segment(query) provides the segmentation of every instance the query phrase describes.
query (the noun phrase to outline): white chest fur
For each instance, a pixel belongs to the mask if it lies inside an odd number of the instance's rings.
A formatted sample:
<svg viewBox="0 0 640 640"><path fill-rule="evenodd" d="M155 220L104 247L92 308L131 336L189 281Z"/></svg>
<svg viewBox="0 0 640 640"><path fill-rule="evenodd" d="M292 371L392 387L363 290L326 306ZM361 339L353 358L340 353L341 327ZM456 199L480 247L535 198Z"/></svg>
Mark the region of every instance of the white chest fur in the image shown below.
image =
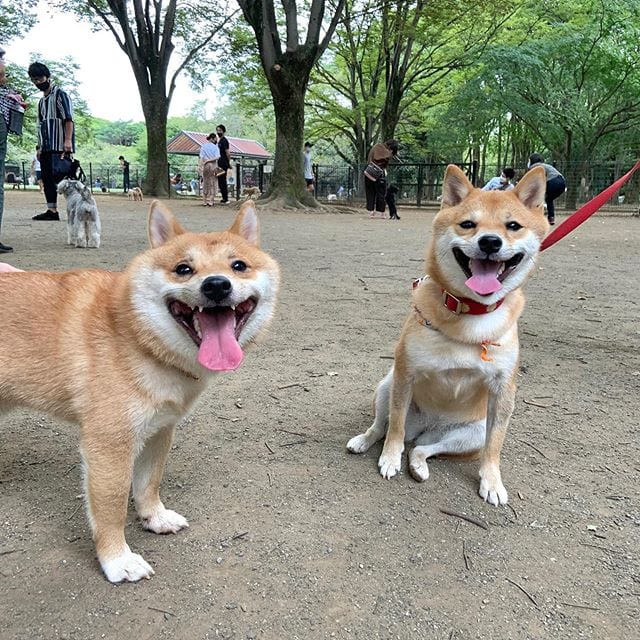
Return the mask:
<svg viewBox="0 0 640 640"><path fill-rule="evenodd" d="M463 395L478 386L489 388L502 384L506 379L510 378L518 361L517 327L512 327L501 337L489 343L466 344L451 339L439 331L424 327L421 332L408 337L405 347L406 355L410 369L415 372L417 380L425 378L436 384L444 391L448 388L448 392L453 396Z"/></svg>

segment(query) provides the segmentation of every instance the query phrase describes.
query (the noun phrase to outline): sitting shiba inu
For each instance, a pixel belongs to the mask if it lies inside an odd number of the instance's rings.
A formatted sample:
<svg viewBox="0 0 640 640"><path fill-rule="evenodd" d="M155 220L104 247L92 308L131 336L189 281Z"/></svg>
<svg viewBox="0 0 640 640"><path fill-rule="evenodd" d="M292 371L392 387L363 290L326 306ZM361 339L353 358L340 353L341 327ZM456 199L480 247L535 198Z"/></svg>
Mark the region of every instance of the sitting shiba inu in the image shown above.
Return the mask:
<svg viewBox="0 0 640 640"><path fill-rule="evenodd" d="M23 404L81 425L81 448L85 477L85 501L100 564L109 582L136 581L155 573L149 564L126 544L124 532L130 488L143 527L156 533L174 533L188 526L185 517L164 507L158 492L175 427L205 389L213 373L238 369L244 357L243 348L253 342L271 320L279 282L279 265L258 247L258 221L252 200L243 205L228 232L191 234L182 229L171 213L155 200L150 207L148 229L151 248L131 261L125 272L117 273L95 270L80 270L62 273L10 271L7 266L0 269L0 353L9 354L0 367L0 411Z"/></svg>
<svg viewBox="0 0 640 640"><path fill-rule="evenodd" d="M379 461L380 474L388 479L400 472L404 441L416 443L409 455L409 470L416 480L425 481L429 474L427 459L440 454L480 454L480 497L494 505L506 504L509 496L502 482L499 465L501 449L514 404L519 347L517 321L524 307L524 297L520 288L534 267L541 242L549 228L544 215L545 171L537 167L526 174L514 190L487 192L474 188L459 168L450 164L445 174L441 209L433 221L433 232L426 258L426 276L414 287L413 308L406 321L396 348L394 366L377 387L375 399L375 420L367 431L351 439L346 446L352 453L363 453L387 434Z"/></svg>

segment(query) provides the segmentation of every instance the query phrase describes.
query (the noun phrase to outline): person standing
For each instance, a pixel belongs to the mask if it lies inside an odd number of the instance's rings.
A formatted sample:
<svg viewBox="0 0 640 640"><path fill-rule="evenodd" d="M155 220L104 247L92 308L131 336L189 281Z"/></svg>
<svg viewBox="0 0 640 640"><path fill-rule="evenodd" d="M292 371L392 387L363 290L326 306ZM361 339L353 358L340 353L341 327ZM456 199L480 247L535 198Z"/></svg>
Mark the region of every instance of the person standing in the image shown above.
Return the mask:
<svg viewBox="0 0 640 640"><path fill-rule="evenodd" d="M124 156L120 155L118 159L119 159L119 163L123 173L123 192L126 193L130 190L130 163L125 160Z"/></svg>
<svg viewBox="0 0 640 640"><path fill-rule="evenodd" d="M43 186L41 174L41 165L38 156L39 149L39 145L36 145L36 151L32 159L31 171L34 181L39 187L40 193L43 193Z"/></svg>
<svg viewBox="0 0 640 640"><path fill-rule="evenodd" d="M7 81L6 66L3 57L0 55L0 231L1 233L4 205L4 194L5 162L6 158L8 130L10 123L10 109L24 104L20 95L7 86ZM13 252L13 248L0 242L0 254Z"/></svg>
<svg viewBox="0 0 640 640"><path fill-rule="evenodd" d="M33 216L32 220L56 221L60 220L57 208L57 187L53 164L55 155L61 156L67 153L72 154L75 150L74 128L72 104L68 94L51 82L51 75L47 66L39 62L33 62L28 69L28 75L35 86L44 94L38 105L38 141L40 146L39 157L47 210L43 213Z"/></svg>
<svg viewBox="0 0 640 640"><path fill-rule="evenodd" d="M220 190L221 198L220 204L225 205L229 204L228 195L227 172L231 165L230 145L226 135L226 128L223 124L219 124L216 129L216 133L218 138L218 146L220 154L218 161L218 186Z"/></svg>
<svg viewBox="0 0 640 640"><path fill-rule="evenodd" d="M215 199L218 168L218 163L220 156L217 133L210 133L207 137L205 143L200 147L199 162L199 171L203 181L202 189L203 193L203 206L214 206Z"/></svg>
<svg viewBox="0 0 640 640"><path fill-rule="evenodd" d="M304 177L306 184L306 191L313 193L314 191L314 177L311 152L312 145L309 141L304 144L303 159Z"/></svg>
<svg viewBox="0 0 640 640"><path fill-rule="evenodd" d="M529 158L528 169L540 166L544 167L546 178L546 187L545 200L547 207L547 217L550 225L555 225L555 209L554 200L564 193L566 189L566 182L564 176L553 166L544 162L544 157L537 153L532 153Z"/></svg>
<svg viewBox="0 0 640 640"><path fill-rule="evenodd" d="M482 189L484 191L500 190L502 191L511 190L515 187L511 182L515 175L514 169L510 167L504 167L500 176L494 177L486 183Z"/></svg>
<svg viewBox="0 0 640 640"><path fill-rule="evenodd" d="M365 183L366 206L370 218L376 217L385 218L386 176L386 170L390 160L398 154L399 145L396 140L391 139L383 143L378 143L371 148L368 157L368 164L364 171Z"/></svg>

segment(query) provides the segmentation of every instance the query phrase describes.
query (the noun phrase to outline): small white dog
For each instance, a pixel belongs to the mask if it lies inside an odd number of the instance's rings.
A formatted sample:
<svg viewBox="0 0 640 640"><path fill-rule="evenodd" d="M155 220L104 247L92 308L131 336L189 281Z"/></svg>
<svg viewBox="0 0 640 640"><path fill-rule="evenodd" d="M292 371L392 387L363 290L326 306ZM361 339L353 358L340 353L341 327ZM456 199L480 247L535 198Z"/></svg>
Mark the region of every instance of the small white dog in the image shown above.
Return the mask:
<svg viewBox="0 0 640 640"><path fill-rule="evenodd" d="M78 180L64 179L58 184L57 191L65 196L67 207L67 220L68 244L73 245L78 248L98 248L100 244L101 225L97 206L89 188Z"/></svg>

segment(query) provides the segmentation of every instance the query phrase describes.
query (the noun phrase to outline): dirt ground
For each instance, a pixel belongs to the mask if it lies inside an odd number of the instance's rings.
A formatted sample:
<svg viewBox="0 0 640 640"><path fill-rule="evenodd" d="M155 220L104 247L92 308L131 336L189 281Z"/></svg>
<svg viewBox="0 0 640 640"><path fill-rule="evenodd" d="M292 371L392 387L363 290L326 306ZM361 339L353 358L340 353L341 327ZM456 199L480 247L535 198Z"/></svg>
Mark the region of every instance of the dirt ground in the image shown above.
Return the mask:
<svg viewBox="0 0 640 640"><path fill-rule="evenodd" d="M638 455L639 327L640 218L599 215L543 255L527 290L528 304L521 322L522 364L516 407L503 453L502 470L511 505L496 509L477 496L477 462L432 460L430 480L418 485L406 472L387 482L376 472L380 444L361 457L346 452L346 440L370 426L372 390L391 364L393 346L408 308L411 280L422 273L422 258L434 211L400 209L401 222L370 220L363 214L261 211L263 246L279 260L284 274L277 316L264 344L252 352L238 372L217 377L190 417L179 428L163 484L165 504L188 517L191 527L177 535L159 536L143 531L130 509L127 542L153 565L157 575L138 584L110 585L100 573L83 509L76 428L26 410L2 416L0 455L0 639L174 638L179 639L384 639L637 638L640 609L640 464ZM146 203L132 203L119 194L97 196L103 224L103 245L98 251L67 248L65 223L31 222L31 216L43 208L39 193L7 191L2 240L17 249L7 260L20 268L56 270L88 266L117 270L146 245ZM205 209L192 200L170 201L181 222L193 230L218 230L231 224L233 208ZM475 518L480 526L442 510Z"/></svg>

